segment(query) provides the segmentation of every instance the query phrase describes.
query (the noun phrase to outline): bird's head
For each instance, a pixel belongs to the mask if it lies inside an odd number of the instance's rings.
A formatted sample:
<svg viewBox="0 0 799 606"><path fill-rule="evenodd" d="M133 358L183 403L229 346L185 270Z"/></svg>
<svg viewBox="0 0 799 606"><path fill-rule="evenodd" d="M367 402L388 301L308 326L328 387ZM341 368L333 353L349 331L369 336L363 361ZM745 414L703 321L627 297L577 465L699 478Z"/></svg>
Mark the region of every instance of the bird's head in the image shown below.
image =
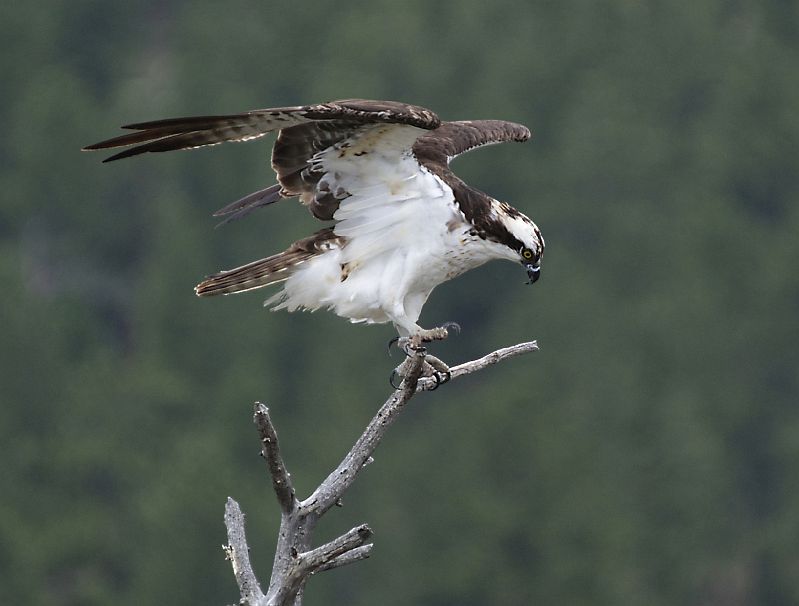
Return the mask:
<svg viewBox="0 0 799 606"><path fill-rule="evenodd" d="M545 244L540 231L534 222L525 215L504 202L498 202L494 207L498 231L496 238L497 243L503 246L503 257L521 263L527 272L529 280L528 284L532 284L539 280Z"/></svg>

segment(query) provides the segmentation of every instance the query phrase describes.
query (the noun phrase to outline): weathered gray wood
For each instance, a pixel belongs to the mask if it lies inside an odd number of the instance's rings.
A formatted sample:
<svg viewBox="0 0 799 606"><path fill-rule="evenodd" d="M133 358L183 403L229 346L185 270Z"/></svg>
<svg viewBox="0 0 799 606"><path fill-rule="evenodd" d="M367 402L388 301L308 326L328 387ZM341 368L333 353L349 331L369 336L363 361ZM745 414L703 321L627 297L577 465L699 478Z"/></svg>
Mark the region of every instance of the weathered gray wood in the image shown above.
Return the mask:
<svg viewBox="0 0 799 606"><path fill-rule="evenodd" d="M483 369L506 359L538 350L538 346L537 341L531 341L496 350L478 359L449 368L451 374L450 381ZM419 379L417 386L417 391L431 391L436 389L438 385L434 379L427 377Z"/></svg>
<svg viewBox="0 0 799 606"><path fill-rule="evenodd" d="M290 475L281 456L277 434L266 406L256 402L254 418L261 440L261 452L266 461L281 512L281 520L271 578L266 594L261 589L250 563L244 528L244 516L236 502L229 497L225 513L228 541L225 551L232 564L241 595L241 604L248 606L300 606L305 582L314 573L339 567L369 557L374 544L366 542L372 537L372 530L364 523L319 547L311 548L312 533L320 517L332 507L337 504L363 468L372 462L372 455L387 431L413 396L420 391L430 391L439 385L434 379L421 376L425 367L425 349L419 348L411 351L403 366L403 380L370 421L363 433L340 463L308 498L297 501ZM505 359L538 350L536 342L532 341L495 351L479 359L450 368L451 380L476 372Z"/></svg>
<svg viewBox="0 0 799 606"><path fill-rule="evenodd" d="M236 501L228 497L225 509L225 523L227 530L228 543L224 548L227 559L231 561L235 578L240 589L242 600L251 605L261 604L265 598L252 568L249 558L249 551L244 528L244 515Z"/></svg>
<svg viewBox="0 0 799 606"><path fill-rule="evenodd" d="M290 477L280 453L278 438L267 407L260 403L255 404L254 421L258 429L261 440L262 456L267 462L276 495L282 511L288 513L294 510L298 504Z"/></svg>

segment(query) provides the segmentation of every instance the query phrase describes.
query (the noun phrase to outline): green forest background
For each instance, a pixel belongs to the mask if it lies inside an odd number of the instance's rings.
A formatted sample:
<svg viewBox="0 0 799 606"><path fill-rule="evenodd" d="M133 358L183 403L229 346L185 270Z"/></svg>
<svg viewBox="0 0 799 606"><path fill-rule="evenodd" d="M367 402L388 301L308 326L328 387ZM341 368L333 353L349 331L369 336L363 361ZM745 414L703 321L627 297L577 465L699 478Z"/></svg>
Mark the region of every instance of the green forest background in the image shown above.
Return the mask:
<svg viewBox="0 0 799 606"><path fill-rule="evenodd" d="M500 118L526 123L535 133L529 144L492 147L456 161L455 168L468 182L519 207L540 225L548 245L541 281L532 288L513 264L490 264L436 290L421 322L459 321L464 332L434 350L452 363L535 337L542 349L415 399L344 501L320 526L319 542L366 520L376 532L372 559L312 578L306 604L459 605L791 605L799 603L799 99L799 3L790 0L604 1L597 2L441 1L266 2L45 0L0 6L0 284L0 603L34 605L233 604L239 594L222 552L224 498L233 495L247 512L252 558L262 580L268 579L279 515L251 421L252 401L270 405L298 491L305 496L338 462L387 394L393 360L384 353L393 328L353 326L329 314L270 314L260 306L267 293L199 300L191 289L203 275L270 254L318 227L308 213L289 201L216 231L211 211L272 182L268 142L143 157L109 165L80 147L117 134L120 124L180 115L220 113L354 97L400 100L431 107L445 119Z"/></svg>

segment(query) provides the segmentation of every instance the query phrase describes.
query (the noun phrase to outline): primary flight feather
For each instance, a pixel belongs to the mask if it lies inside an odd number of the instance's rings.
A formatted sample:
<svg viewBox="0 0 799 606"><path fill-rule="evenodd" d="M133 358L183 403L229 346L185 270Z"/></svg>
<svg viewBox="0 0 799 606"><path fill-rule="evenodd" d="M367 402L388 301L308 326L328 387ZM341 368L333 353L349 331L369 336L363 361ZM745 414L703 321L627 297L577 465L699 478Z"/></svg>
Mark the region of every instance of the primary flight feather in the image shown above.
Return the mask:
<svg viewBox="0 0 799 606"><path fill-rule="evenodd" d="M122 128L136 131L83 148L91 150L131 146L104 161L111 161L144 153L188 149L228 142L250 141L277 130L271 161L278 183L226 206L215 214L233 220L280 199L298 197L316 218L334 224L292 244L287 250L240 267L209 276L194 289L199 296L241 292L279 283L283 288L265 302L274 309L328 309L354 322L381 323L392 322L401 336L425 341L447 337L445 328L422 329L417 322L424 304L436 286L496 258L521 263L532 283L538 280L545 243L537 226L521 212L464 183L448 167L453 158L476 147L508 141L526 142L531 132L523 125L496 120L442 122L436 114L426 108L390 101L342 100L323 104L258 110L232 115L177 118L129 125Z"/></svg>

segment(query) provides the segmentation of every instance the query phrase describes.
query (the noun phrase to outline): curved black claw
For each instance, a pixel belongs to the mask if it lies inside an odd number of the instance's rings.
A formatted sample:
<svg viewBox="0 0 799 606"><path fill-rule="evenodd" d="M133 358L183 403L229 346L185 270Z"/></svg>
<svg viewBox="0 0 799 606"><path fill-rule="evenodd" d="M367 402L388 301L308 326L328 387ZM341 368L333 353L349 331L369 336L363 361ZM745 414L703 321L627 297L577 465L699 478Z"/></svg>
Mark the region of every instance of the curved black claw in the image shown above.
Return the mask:
<svg viewBox="0 0 799 606"><path fill-rule="evenodd" d="M433 375L438 385L445 383L450 381L452 376L451 371L448 370L444 371L436 371Z"/></svg>
<svg viewBox="0 0 799 606"><path fill-rule="evenodd" d="M389 378L389 382L392 388L396 390L397 390L401 387L400 386L402 379L400 378L400 383L396 385L395 385L394 381L395 377L401 377L400 376L396 369L394 369L391 374Z"/></svg>
<svg viewBox="0 0 799 606"><path fill-rule="evenodd" d="M442 328L446 329L448 333L452 333L456 335L461 333L461 328L459 324L455 322L445 322L442 326Z"/></svg>
<svg viewBox="0 0 799 606"><path fill-rule="evenodd" d="M391 357L391 348L395 345L404 353L406 357L411 357L411 354L409 352L408 339L405 340L405 345L401 345L403 337L395 337L388 342L388 352ZM424 351L424 348L417 348L416 351Z"/></svg>
<svg viewBox="0 0 799 606"><path fill-rule="evenodd" d="M444 372L436 371L431 376L435 382L435 386L429 390L435 390L441 385L451 380L451 372L449 371Z"/></svg>
<svg viewBox="0 0 799 606"><path fill-rule="evenodd" d="M440 374L439 372L435 372L430 376L434 381L434 385L426 390L431 391L433 391L437 389L441 385L443 381L441 379Z"/></svg>

